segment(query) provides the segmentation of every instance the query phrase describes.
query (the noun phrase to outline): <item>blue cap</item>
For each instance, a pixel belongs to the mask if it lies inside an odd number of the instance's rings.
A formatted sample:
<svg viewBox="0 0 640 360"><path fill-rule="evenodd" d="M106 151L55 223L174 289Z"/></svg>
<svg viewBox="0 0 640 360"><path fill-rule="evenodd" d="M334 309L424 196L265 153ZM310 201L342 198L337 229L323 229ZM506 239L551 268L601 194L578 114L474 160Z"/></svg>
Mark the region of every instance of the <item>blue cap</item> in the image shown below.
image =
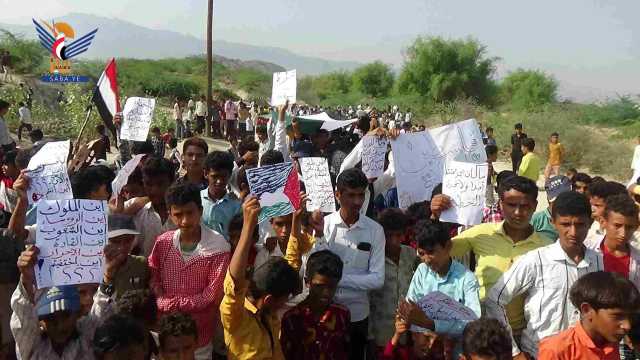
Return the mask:
<svg viewBox="0 0 640 360"><path fill-rule="evenodd" d="M75 312L80 310L80 301L79 294L75 286L66 285L64 286L55 286L48 289L39 299L36 306L36 312L39 317L49 315L61 311L68 311Z"/></svg>

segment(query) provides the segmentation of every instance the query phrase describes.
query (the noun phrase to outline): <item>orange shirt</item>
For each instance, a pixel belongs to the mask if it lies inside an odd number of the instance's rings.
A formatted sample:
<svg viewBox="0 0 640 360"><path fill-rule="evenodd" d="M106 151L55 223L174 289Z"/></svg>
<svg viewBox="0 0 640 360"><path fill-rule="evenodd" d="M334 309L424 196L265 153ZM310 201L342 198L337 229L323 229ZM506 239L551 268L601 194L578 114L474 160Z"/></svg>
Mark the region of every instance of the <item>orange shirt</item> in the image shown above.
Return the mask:
<svg viewBox="0 0 640 360"><path fill-rule="evenodd" d="M589 336L585 331L580 322L574 326L554 336L548 337L540 341L538 355L538 360L571 360L575 359L586 360L620 360L618 344L608 344L601 348L597 347Z"/></svg>
<svg viewBox="0 0 640 360"><path fill-rule="evenodd" d="M557 143L555 144L549 143L549 164L553 166L554 165L561 165L563 159L564 153L564 148L562 144L561 143Z"/></svg>

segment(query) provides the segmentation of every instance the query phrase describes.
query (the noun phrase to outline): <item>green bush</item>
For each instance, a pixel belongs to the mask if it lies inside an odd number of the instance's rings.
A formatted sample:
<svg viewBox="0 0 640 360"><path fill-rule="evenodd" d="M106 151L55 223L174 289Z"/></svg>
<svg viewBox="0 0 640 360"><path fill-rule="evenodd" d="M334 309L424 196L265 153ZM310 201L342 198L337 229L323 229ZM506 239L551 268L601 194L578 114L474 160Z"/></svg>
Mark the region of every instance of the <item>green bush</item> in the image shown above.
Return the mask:
<svg viewBox="0 0 640 360"><path fill-rule="evenodd" d="M11 64L13 71L24 74L25 73L34 73L44 67L47 62L47 51L42 47L38 41L32 40L26 40L21 36L15 35L6 30L0 29L0 49L9 51L11 56Z"/></svg>
<svg viewBox="0 0 640 360"><path fill-rule="evenodd" d="M393 86L394 77L390 66L378 61L357 68L353 73L352 78L353 88L357 91L375 98L388 96Z"/></svg>
<svg viewBox="0 0 640 360"><path fill-rule="evenodd" d="M500 92L504 103L512 105L513 108L519 110L533 110L547 104L556 102L558 84L556 80L552 77L539 70L529 70L519 69L512 72L504 78L500 85Z"/></svg>
<svg viewBox="0 0 640 360"><path fill-rule="evenodd" d="M486 58L486 48L474 39L460 40L447 40L440 37L419 37L407 50L407 58L399 78L398 90L402 94L416 93L428 98L435 102L443 102L452 101L458 98L475 98L480 104L491 104L494 99L496 89L492 78L494 74L496 58Z"/></svg>

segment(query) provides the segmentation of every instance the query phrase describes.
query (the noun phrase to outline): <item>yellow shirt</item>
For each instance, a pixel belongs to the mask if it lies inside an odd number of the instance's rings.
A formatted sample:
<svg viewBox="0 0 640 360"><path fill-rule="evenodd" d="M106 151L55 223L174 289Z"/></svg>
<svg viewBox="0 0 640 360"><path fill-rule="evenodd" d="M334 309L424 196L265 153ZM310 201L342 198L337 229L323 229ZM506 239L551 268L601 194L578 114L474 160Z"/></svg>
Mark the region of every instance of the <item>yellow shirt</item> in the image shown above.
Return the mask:
<svg viewBox="0 0 640 360"><path fill-rule="evenodd" d="M564 148L562 144L560 143L555 144L549 143L549 159L548 161L550 165L555 166L561 165L563 159L564 153Z"/></svg>
<svg viewBox="0 0 640 360"><path fill-rule="evenodd" d="M542 166L541 162L538 156L531 152L526 154L523 158L518 171L518 175L528 178L536 182L538 180Z"/></svg>
<svg viewBox="0 0 640 360"><path fill-rule="evenodd" d="M299 272L302 265L302 256L310 252L313 247L315 243L315 237L303 231L301 238L302 239L298 239L292 235L289 238L289 240L284 258L290 266L294 268L296 272Z"/></svg>
<svg viewBox="0 0 640 360"><path fill-rule="evenodd" d="M504 231L504 222L498 223L489 223L477 225L462 233L453 239L453 247L450 255L457 257L461 257L473 250L477 260L475 272L480 286L479 293L480 299L483 300L490 289L502 275L519 257L532 250L551 244L551 240L535 232L525 240L514 243ZM526 325L523 312L524 302L523 296L514 299L505 309L512 329L518 330L523 329Z"/></svg>
<svg viewBox="0 0 640 360"><path fill-rule="evenodd" d="M234 281L228 271L224 281L224 296L220 305L220 313L224 331L225 344L228 350L228 359L284 359L279 338L280 330L280 321L276 314L262 314L246 297L248 286L238 290Z"/></svg>

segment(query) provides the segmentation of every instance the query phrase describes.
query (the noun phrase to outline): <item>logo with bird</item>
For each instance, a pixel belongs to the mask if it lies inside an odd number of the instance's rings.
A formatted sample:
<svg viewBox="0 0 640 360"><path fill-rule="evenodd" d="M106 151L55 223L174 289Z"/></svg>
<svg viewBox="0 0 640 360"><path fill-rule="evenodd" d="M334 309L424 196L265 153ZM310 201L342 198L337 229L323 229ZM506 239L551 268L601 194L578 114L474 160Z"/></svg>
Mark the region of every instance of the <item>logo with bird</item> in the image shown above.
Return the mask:
<svg viewBox="0 0 640 360"><path fill-rule="evenodd" d="M36 28L38 37L42 46L50 52L50 71L54 74L69 74L71 69L70 59L71 59L87 51L98 30L97 28L84 35L77 38L74 30L67 22L54 22L48 23L44 21L38 22L34 18L32 20Z"/></svg>

